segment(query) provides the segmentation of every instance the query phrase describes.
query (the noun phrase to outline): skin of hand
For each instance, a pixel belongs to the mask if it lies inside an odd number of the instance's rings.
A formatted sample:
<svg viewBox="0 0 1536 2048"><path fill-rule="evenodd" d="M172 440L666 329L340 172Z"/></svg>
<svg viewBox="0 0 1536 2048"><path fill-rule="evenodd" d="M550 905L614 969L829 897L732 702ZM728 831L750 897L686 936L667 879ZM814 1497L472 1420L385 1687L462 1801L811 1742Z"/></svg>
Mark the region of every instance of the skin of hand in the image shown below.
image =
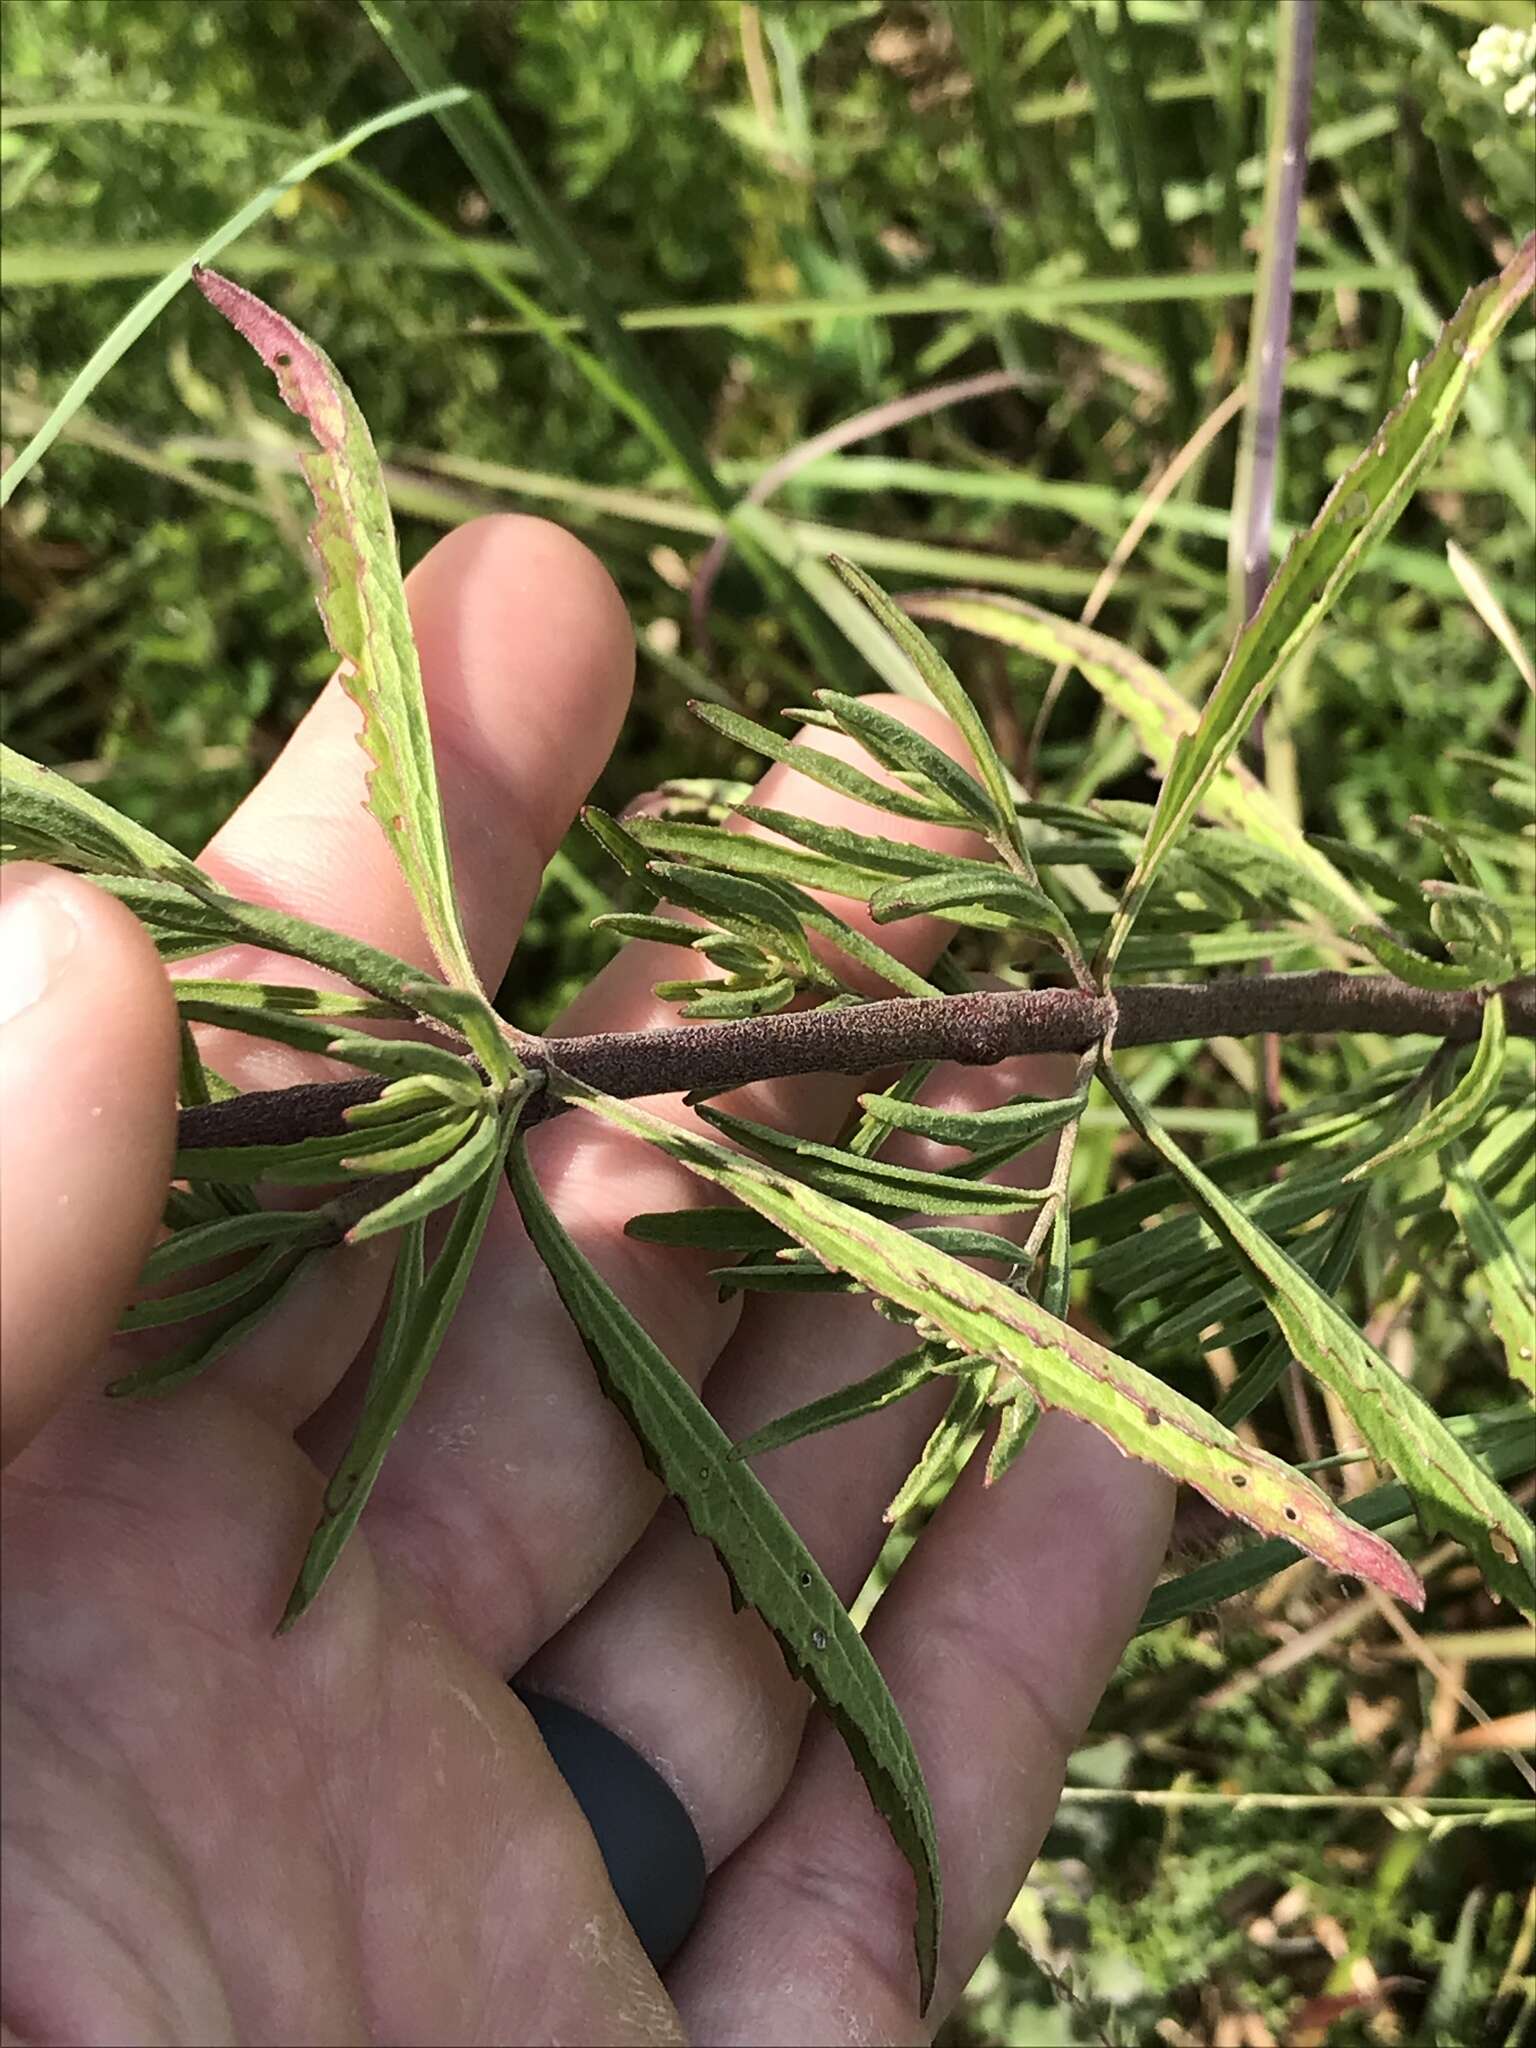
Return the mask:
<svg viewBox="0 0 1536 2048"><path fill-rule="evenodd" d="M918 2017L910 1877L844 1752L752 1613L733 1613L724 1574L647 1472L502 1196L469 1292L355 1536L316 1607L287 1638L272 1633L359 1397L359 1363L387 1284L388 1248L373 1244L319 1261L243 1349L163 1403L107 1403L110 1333L158 1227L173 1147L177 1026L163 968L133 918L85 880L18 865L0 898L0 1275L3 1279L4 2038L29 2043L923 2042L989 1943L1051 1819L1064 1767L1135 1622L1166 1545L1172 1490L1083 1425L1048 1417L1004 1482L984 1498L975 1459L878 1610L869 1633L924 1764L937 1816L947 1907L939 1990L928 2020ZM479 968L494 989L548 861L617 736L632 686L632 635L616 590L584 547L541 520L493 517L452 532L408 579L460 892ZM895 1356L903 1334L852 1298L718 1297L708 1257L627 1240L628 1216L712 1199L681 1166L572 1112L533 1135L536 1170L567 1227L735 1436ZM364 799L357 712L333 681L269 774L203 856L219 883L429 964L414 909ZM713 1873L701 1919L661 1984L615 1903L589 1830L506 1680L513 1674L594 1714L657 1764L692 1814ZM757 1468L846 1598L858 1588L883 1536L879 1515L936 1418L918 1399L762 1458ZM634 943L596 977L560 1029L638 1029L670 1019L650 985L675 969L666 948ZM788 1129L833 1134L860 1083L818 1076L744 1090L731 1105ZM1066 1085L1070 1064L1038 1059L936 1080L927 1098L979 1105ZM278 1047L211 1034L204 1055L243 1088L337 1071ZM965 842L884 819L775 767L763 801L944 846ZM293 982L320 972L245 950L209 958L206 972ZM881 934L917 966L939 952L944 928L915 920ZM936 713L892 699L887 707L962 752Z"/></svg>

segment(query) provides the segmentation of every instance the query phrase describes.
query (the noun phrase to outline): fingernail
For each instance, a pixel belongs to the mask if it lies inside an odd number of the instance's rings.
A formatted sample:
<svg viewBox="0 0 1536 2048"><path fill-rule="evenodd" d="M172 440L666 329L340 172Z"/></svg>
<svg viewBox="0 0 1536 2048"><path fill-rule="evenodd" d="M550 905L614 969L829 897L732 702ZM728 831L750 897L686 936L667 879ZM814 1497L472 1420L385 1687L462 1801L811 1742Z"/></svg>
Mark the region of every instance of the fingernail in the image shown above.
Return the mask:
<svg viewBox="0 0 1536 2048"><path fill-rule="evenodd" d="M45 876L10 875L0 891L0 1025L6 1025L44 999L64 969L79 941L79 927L68 905Z"/></svg>

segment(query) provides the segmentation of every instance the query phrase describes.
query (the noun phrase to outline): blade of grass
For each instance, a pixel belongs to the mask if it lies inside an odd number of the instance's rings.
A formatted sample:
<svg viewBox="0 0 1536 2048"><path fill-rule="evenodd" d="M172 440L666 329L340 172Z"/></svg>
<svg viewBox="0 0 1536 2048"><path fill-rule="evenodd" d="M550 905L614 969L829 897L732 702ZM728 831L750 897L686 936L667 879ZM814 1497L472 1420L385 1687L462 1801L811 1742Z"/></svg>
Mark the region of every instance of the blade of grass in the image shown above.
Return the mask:
<svg viewBox="0 0 1536 2048"><path fill-rule="evenodd" d="M219 227L135 303L88 359L45 421L0 477L0 506L4 505L59 435L62 428L173 297L190 281L194 268L211 263L225 247L276 205L279 198L322 168L344 157L377 134L467 97L459 88L432 92L369 119L296 162Z"/></svg>

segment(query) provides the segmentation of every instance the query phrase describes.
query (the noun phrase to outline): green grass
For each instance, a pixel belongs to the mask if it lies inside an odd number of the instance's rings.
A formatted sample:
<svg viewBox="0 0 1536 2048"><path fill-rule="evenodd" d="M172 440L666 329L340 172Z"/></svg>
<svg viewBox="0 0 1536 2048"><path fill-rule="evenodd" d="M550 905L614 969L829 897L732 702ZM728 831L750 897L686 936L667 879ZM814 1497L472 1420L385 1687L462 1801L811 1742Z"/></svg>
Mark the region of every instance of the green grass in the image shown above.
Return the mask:
<svg viewBox="0 0 1536 2048"><path fill-rule="evenodd" d="M597 799L615 807L667 777L750 774L748 756L686 716L685 697L709 693L761 720L821 680L867 687L858 608L841 605L823 558L839 550L899 588L956 581L1019 593L1075 617L1154 475L1242 372L1260 211L1272 9L1192 0L983 0L905 7L822 0L742 11L730 0L534 0L419 10L413 83L351 0L312 0L275 34L268 0L7 0L4 58L5 348L0 410L8 463L135 302L299 158L448 78L495 83L489 124L458 135L418 117L287 192L222 256L328 349L365 408L387 465L407 560L487 506L540 510L581 530L620 581L643 648L635 711ZM1337 2010L1328 2041L1516 2042L1536 2011L1530 1936L1521 1932L1530 1831L1474 1813L1403 1813L1444 1681L1319 1573L1298 1569L1256 1597L1141 1638L1109 1692L1044 1855L946 2038L963 2043L1285 2039L1310 2001L1394 1979L1383 2001ZM178 292L73 417L4 510L6 737L192 849L268 763L328 669L310 597L291 423L193 293ZM1511 121L1459 61L1485 19L1527 20L1527 0L1330 0L1323 10L1282 438L1276 537L1308 521L1445 316L1536 222L1536 123ZM1418 875L1429 870L1405 820L1488 817L1486 754L1532 754L1532 700L1446 564L1454 539L1530 637L1536 349L1528 312L1515 325L1424 491L1271 706L1267 779L1282 806ZM1207 689L1224 644L1226 535L1236 437L1225 434L1171 495L1097 623L1194 689ZM1359 1317L1400 1288L1394 1339L1430 1390L1465 1411L1498 1406L1505 1388L1456 1264L1404 1218L1372 1222L1347 1306ZM1004 366L1019 388L938 412L804 468L761 513L733 516L735 551L714 592L711 661L691 645L684 580L740 493L785 451L843 418L934 382ZM553 863L506 993L522 1022L543 1023L613 948L589 920L617 892L579 833ZM1151 796L1138 756L1079 680L1061 698L1039 767L1046 794ZM1504 1620L1449 1558L1432 1579L1426 1633L1472 1642L1461 1683L1489 1717L1524 1705L1527 1675L1483 1639ZM1179 1128L1240 1142L1249 1106L1229 1061L1170 1050L1142 1084ZM945 647L1008 751L1030 728L1049 667L954 636ZM1432 1793L1490 1805L1522 1790L1497 1750L1440 1757ZM1338 1055L1313 1047L1287 1061L1293 1099L1348 1083ZM1090 1120L1079 1169L1102 1190L1117 1164ZM1215 1796L1184 1805L1137 1798L1184 1784ZM1239 1805L1242 1792L1340 1803Z"/></svg>

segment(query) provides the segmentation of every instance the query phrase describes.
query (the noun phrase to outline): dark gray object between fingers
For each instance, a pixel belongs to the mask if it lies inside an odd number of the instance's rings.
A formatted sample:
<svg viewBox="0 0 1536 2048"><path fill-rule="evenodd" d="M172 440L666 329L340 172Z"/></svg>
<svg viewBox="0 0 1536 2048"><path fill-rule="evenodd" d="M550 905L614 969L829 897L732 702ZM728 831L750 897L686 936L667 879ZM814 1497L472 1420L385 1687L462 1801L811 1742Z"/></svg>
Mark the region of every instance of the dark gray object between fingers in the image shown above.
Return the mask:
<svg viewBox="0 0 1536 2048"><path fill-rule="evenodd" d="M652 1765L621 1738L582 1711L518 1686L514 1687L591 1828L617 1898L653 1966L660 1971L670 1962L699 1916L707 1871L701 1842L684 1805Z"/></svg>

